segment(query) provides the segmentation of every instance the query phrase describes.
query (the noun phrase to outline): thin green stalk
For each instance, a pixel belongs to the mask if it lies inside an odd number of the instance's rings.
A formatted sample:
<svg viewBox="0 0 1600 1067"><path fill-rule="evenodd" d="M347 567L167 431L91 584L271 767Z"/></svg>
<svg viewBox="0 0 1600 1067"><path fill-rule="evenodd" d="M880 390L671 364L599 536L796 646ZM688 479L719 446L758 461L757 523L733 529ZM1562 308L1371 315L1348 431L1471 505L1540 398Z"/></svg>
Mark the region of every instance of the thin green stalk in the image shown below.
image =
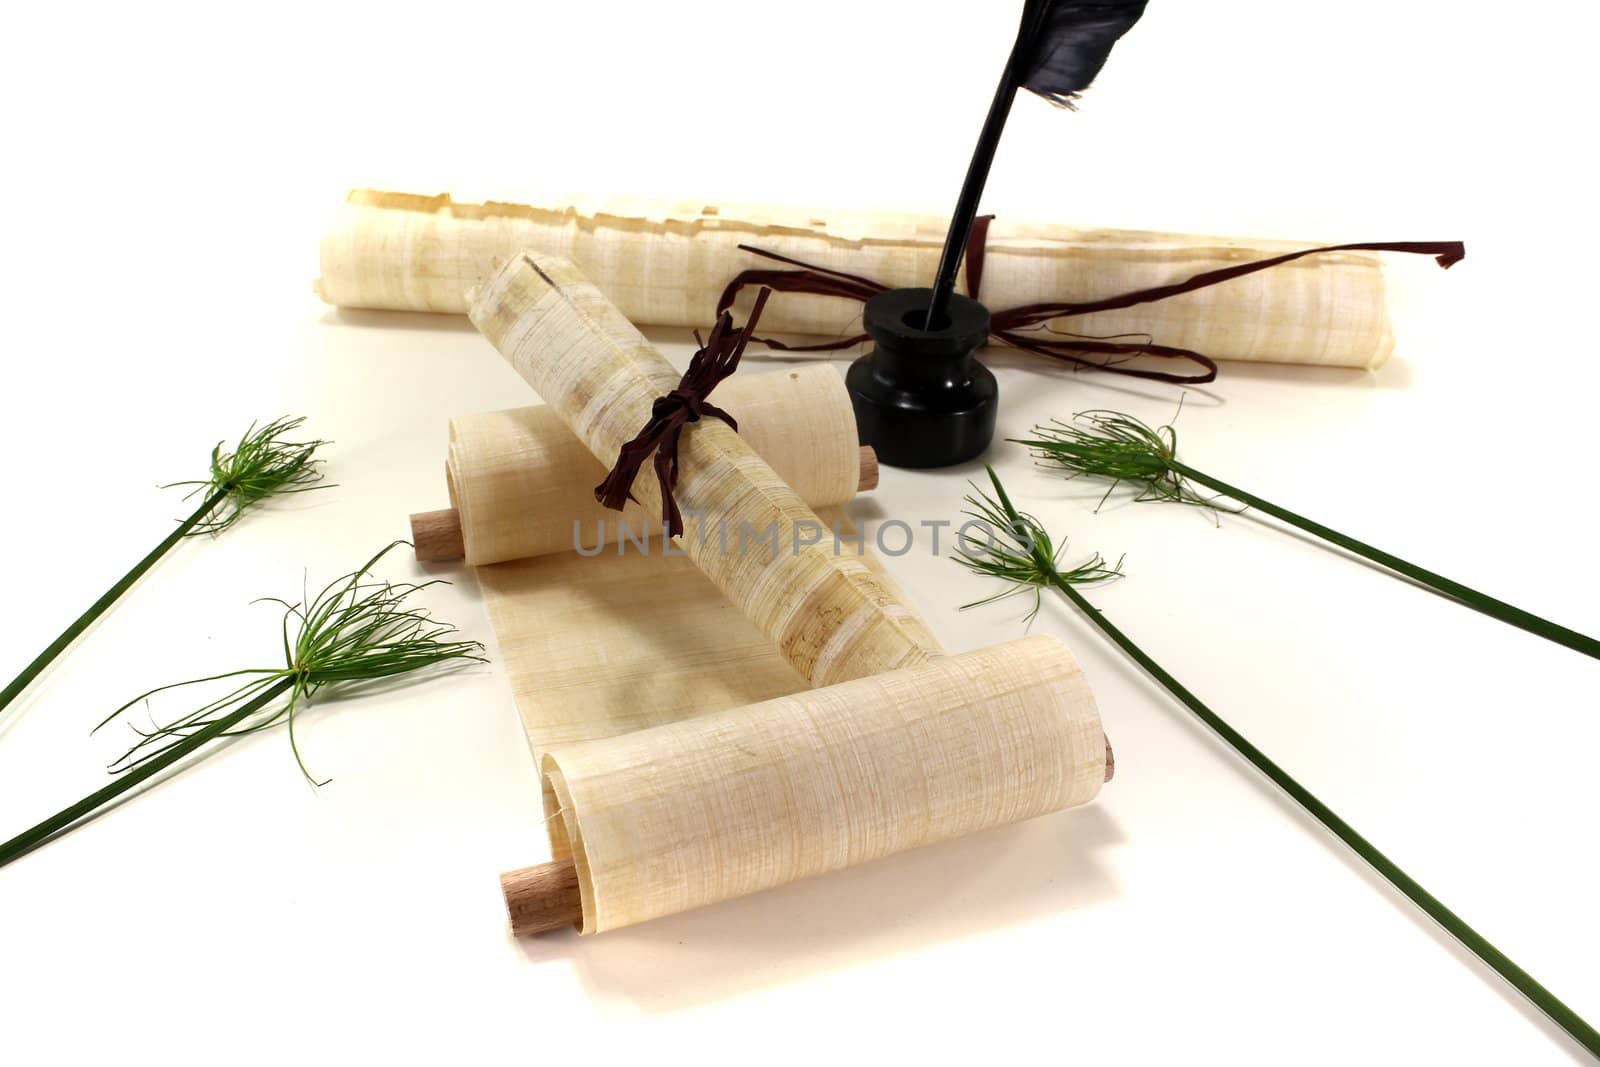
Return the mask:
<svg viewBox="0 0 1600 1067"><path fill-rule="evenodd" d="M0 711L4 710L54 659L91 625L170 549L189 532L227 496L225 489L212 494L166 538L113 585L32 661L0 693Z"/></svg>
<svg viewBox="0 0 1600 1067"><path fill-rule="evenodd" d="M1190 488L1191 481L1260 511L1384 567L1486 615L1593 658L1600 658L1600 640L1560 625L1405 560L1276 505L1177 460L1176 433L1171 424L1155 429L1135 418L1112 411L1088 411L1077 414L1072 422L1059 421L1035 428L1034 437L1015 441L1031 448L1042 463L1075 477L1085 475L1111 481L1107 495L1120 484L1137 486L1139 501L1159 500L1213 508L1216 498L1206 498Z"/></svg>
<svg viewBox="0 0 1600 1067"><path fill-rule="evenodd" d="M1398 573L1489 616L1594 658L1600 658L1600 641L1514 606L1276 505L1262 498L1221 481L1174 458L1170 461L1173 470L1180 475Z"/></svg>
<svg viewBox="0 0 1600 1067"><path fill-rule="evenodd" d="M0 691L0 713L171 548L188 535L219 532L236 523L248 507L271 496L323 488L314 484L322 477L313 454L325 441L290 442L282 437L300 426L305 419L282 417L259 427L253 423L230 451L219 442L211 451L208 478L172 484L194 486L190 494L208 493L200 506L157 546L97 600Z"/></svg>
<svg viewBox="0 0 1600 1067"><path fill-rule="evenodd" d="M1206 725L1431 918L1502 977L1588 1051L1600 1057L1600 1033L1585 1020L1406 873L1388 857L1196 697L1134 643L1070 585L1056 578L1050 583L1065 595L1093 624Z"/></svg>
<svg viewBox="0 0 1600 1067"><path fill-rule="evenodd" d="M305 595L299 603L272 600L283 607L282 636L283 665L242 669L157 687L137 696L115 709L95 727L95 731L157 694L226 681L236 686L225 694L149 729L133 727L139 739L108 768L120 779L0 846L0 867L56 835L157 772L215 740L265 730L286 719L291 749L304 776L315 785L326 784L312 777L301 757L294 730L296 711L325 690L345 690L448 663L483 660L481 643L449 639L455 630L407 602L416 593L438 582L397 584L369 579L374 568L389 551L406 542L394 542L370 558L362 567L330 583L314 597ZM269 702L287 693L283 706L269 710Z"/></svg>
<svg viewBox="0 0 1600 1067"><path fill-rule="evenodd" d="M1096 627L1207 726L1452 936L1484 962L1589 1052L1600 1058L1600 1033L1596 1029L1419 884L1377 848L1181 684L1090 603L1056 567L1054 552L1035 521L1015 509L994 471L988 470L999 503L979 500L973 502L1006 518L1003 530L1011 534L1035 565L1031 575L1012 580L1050 586L1062 594ZM967 566L986 574L994 570L965 561ZM1006 563L1009 570L1016 559L1013 553Z"/></svg>
<svg viewBox="0 0 1600 1067"><path fill-rule="evenodd" d="M94 793L0 845L0 866L4 866L54 837L123 794L227 732L294 685L294 678L283 678L242 706L164 750L160 755L140 765Z"/></svg>

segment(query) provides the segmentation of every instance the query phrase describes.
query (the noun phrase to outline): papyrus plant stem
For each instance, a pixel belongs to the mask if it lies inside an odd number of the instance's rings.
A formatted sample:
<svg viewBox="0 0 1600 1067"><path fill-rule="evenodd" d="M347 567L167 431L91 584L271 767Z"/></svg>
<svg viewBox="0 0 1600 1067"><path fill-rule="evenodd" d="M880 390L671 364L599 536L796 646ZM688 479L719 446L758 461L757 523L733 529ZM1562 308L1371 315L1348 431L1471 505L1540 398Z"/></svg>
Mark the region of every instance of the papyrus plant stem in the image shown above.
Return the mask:
<svg viewBox="0 0 1600 1067"><path fill-rule="evenodd" d="M253 424L230 451L220 443L212 449L208 479L174 484L194 486L194 493L206 493L200 506L50 643L0 693L0 713L69 646L180 540L194 533L217 532L235 523L249 506L270 496L313 490L321 476L314 454L323 441L290 442L282 437L304 423L302 418L281 418L259 427Z"/></svg>
<svg viewBox="0 0 1600 1067"><path fill-rule="evenodd" d="M1055 547L1037 520L1015 509L993 469L987 469L994 493L968 497L976 516L991 520L996 535L1010 537L1010 545L995 539L959 554L959 562L977 572L1001 577L1021 590L1051 587L1063 596L1092 624L1220 738L1438 924L1555 1022L1590 1053L1600 1057L1600 1034L1597 1030L1423 887L1356 830L1199 699L1099 611L1075 587L1080 583L1058 567ZM1100 573L1097 555L1090 563L1091 573Z"/></svg>
<svg viewBox="0 0 1600 1067"><path fill-rule="evenodd" d="M296 603L274 600L284 608L282 627L283 665L248 668L159 687L134 697L102 720L97 730L157 694L226 680L232 690L149 729L134 727L139 739L109 767L118 779L0 845L1 867L69 828L159 772L220 739L260 731L287 719L291 747L302 771L313 784L293 738L296 711L325 690L349 690L444 663L482 660L480 643L449 639L455 630L407 602L412 595L438 582L396 584L369 578L374 567L398 542L373 555L362 567Z"/></svg>
<svg viewBox="0 0 1600 1067"><path fill-rule="evenodd" d="M1071 419L1036 427L1032 437L1014 441L1029 447L1046 467L1068 472L1069 476L1089 476L1139 488L1138 500L1160 500L1200 506L1215 506L1215 499L1195 492L1189 483L1198 484L1375 563L1491 617L1591 657L1600 658L1600 641L1448 578L1266 500L1186 464L1176 457L1176 433L1170 425L1156 429L1130 416L1110 411L1087 411Z"/></svg>

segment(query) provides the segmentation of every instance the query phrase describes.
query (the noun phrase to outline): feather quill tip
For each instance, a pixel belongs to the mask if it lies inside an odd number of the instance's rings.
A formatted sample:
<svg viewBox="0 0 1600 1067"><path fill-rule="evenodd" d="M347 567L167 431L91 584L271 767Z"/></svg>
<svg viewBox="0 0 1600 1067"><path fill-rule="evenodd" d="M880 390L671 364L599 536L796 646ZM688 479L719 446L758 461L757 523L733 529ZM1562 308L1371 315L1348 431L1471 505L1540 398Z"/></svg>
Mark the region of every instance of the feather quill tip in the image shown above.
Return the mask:
<svg viewBox="0 0 1600 1067"><path fill-rule="evenodd" d="M1046 4L1030 24L1032 47L1020 85L1055 105L1072 111L1082 92L1089 87L1105 65L1113 47L1142 17L1148 0L1055 0Z"/></svg>

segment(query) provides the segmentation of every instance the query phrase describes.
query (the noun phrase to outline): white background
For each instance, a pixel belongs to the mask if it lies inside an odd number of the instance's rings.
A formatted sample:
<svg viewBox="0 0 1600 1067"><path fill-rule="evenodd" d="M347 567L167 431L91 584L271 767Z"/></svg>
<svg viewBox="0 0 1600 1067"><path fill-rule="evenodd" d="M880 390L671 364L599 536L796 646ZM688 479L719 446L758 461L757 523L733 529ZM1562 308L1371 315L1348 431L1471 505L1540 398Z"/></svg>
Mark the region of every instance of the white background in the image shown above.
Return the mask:
<svg viewBox="0 0 1600 1067"><path fill-rule="evenodd" d="M513 943L504 931L496 873L543 858L536 779L497 666L306 713L299 740L323 790L302 780L281 732L244 739L0 872L0 1056L6 1063L489 1062L851 1061L879 1052L904 1061L1567 1064L1583 1054L1221 747L1067 609L1051 603L1034 625L1071 643L1095 685L1118 757L1118 778L1091 807L600 938ZM349 185L508 198L559 190L948 211L1009 41L1017 4L827 1L780 5L683 0L675 4L33 5L8 9L0 42L3 346L0 447L6 463L0 677L10 677L185 510L161 482L200 475L211 442L284 411L309 415L338 488L264 510L216 541L186 543L0 721L0 837L95 789L127 735L86 728L140 688L275 657L276 613L247 601L332 579L405 530L407 512L438 506L448 417L528 402L529 391L463 320L333 312L310 296L317 239ZM1156 0L1077 115L1019 100L984 205L1009 217L1336 241L1464 238L1470 258L1447 274L1423 260L1393 262L1398 357L1378 374L1227 365L1214 386L1190 390L1178 428L1190 462L1580 630L1597 633L1594 432L1600 392L1594 324L1593 14L1586 5L1352 0L1336 5ZM1185 682L1581 1013L1600 1020L1597 664L1425 594L1253 519L1113 501L1033 472L1015 447L993 453L1016 495L1077 549L1127 555L1128 578L1093 598ZM999 355L1003 436L1081 408L1111 405L1158 422L1175 410L1177 388L1059 372ZM1019 636L1021 604L956 612L991 589L946 561L914 555L891 566L952 649ZM859 514L918 520L954 517L968 471L886 474ZM474 638L492 639L471 574L441 569L458 582L427 601ZM682 334L657 334L675 360L687 357Z"/></svg>

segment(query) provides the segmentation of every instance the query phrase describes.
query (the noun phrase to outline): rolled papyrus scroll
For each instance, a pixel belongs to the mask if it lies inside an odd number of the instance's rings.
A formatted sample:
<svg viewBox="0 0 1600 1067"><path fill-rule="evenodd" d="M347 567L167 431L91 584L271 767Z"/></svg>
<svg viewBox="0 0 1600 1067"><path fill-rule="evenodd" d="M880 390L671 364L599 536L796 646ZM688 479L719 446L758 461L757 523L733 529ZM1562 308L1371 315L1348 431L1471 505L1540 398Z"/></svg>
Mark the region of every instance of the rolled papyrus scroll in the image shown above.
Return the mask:
<svg viewBox="0 0 1600 1067"><path fill-rule="evenodd" d="M608 738L552 747L541 761L547 784L559 800L560 820L581 893L583 934L601 932L766 889L910 849L1082 804L1095 796L1105 775L1106 752L1093 696L1070 652L1054 637L1036 636L913 667Z"/></svg>
<svg viewBox="0 0 1600 1067"><path fill-rule="evenodd" d="M459 204L446 197L356 190L321 245L320 296L338 306L460 313L468 309L467 295L523 250L570 258L636 325L710 327L721 290L742 269L776 266L739 249L741 242L894 287L927 286L934 274L948 223L942 218L895 214L631 201L544 207L503 203ZM1138 335L1220 359L1360 367L1381 366L1393 349L1381 261L1371 252L1322 254L1156 303L1062 319L1060 328L1092 338ZM1002 215L989 227L981 298L993 311L1045 302L1090 300L1174 283L1196 274L1306 248L1307 243L1069 227L1016 221ZM772 301L762 320L763 330L837 337L859 333L860 305L833 297L784 293Z"/></svg>
<svg viewBox="0 0 1600 1067"><path fill-rule="evenodd" d="M677 559L624 554L590 559L569 552L480 569L501 649L540 765L553 861L502 876L515 931L531 934L577 921L588 932L626 925L1084 802L1110 772L1110 755L1086 681L1059 641L1040 638L947 659L921 620L861 558L798 535L827 525L726 423L706 418L683 427L674 494L687 519ZM473 301L472 319L598 461L609 462L647 421L656 398L677 388L680 376L570 263L523 252L487 283ZM660 489L648 474L633 485L644 514L660 514ZM731 543L728 530L771 530L773 552Z"/></svg>
<svg viewBox="0 0 1600 1067"><path fill-rule="evenodd" d="M447 477L452 503L459 513L457 537L467 563L474 566L617 543L625 534L636 538L650 528L660 538L660 516L631 503L622 513L607 510L594 500L594 489L606 475L606 468L546 404L527 408L460 416L451 421ZM786 371L735 375L718 387L715 401L737 419L740 435L811 508L839 505L853 498L863 483L862 461L850 399L840 375L832 366L814 365Z"/></svg>
<svg viewBox="0 0 1600 1067"><path fill-rule="evenodd" d="M938 643L920 620L857 558L836 552L821 520L737 432L719 420L703 419L685 426L678 447L679 474L674 495L686 519L681 550L778 648L809 685L818 687L914 665L940 653ZM677 388L681 376L571 263L552 257L522 252L477 293L470 312L473 322L604 465L614 462L620 450L650 420L653 401ZM635 481L633 492L647 514L660 514L661 498L655 479L647 472Z"/></svg>

